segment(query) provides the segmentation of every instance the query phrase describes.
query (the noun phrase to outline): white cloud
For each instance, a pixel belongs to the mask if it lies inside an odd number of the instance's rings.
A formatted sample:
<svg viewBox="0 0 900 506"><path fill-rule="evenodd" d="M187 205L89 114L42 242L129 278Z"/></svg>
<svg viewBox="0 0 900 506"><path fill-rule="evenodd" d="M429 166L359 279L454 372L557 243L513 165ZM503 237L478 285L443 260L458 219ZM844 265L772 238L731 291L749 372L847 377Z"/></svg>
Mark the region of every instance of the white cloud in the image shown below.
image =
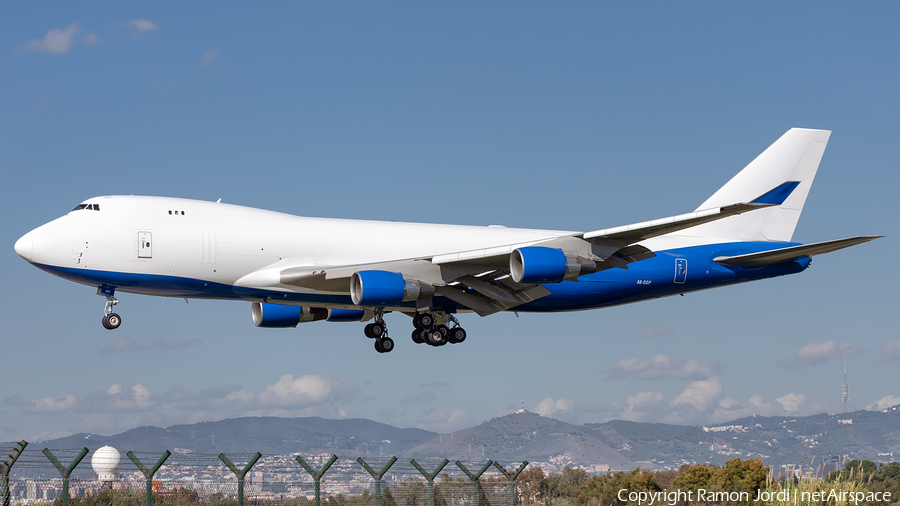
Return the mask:
<svg viewBox="0 0 900 506"><path fill-rule="evenodd" d="M201 66L205 66L213 63L219 61L218 55L220 48L218 47L208 52L201 58L200 63Z"/></svg>
<svg viewBox="0 0 900 506"><path fill-rule="evenodd" d="M68 26L65 30L55 29L49 30L43 39L35 39L31 41L25 46L25 50L35 52L61 54L67 54L75 42L75 37L81 32L77 22Z"/></svg>
<svg viewBox="0 0 900 506"><path fill-rule="evenodd" d="M659 326L648 325L644 327L642 334L644 338L651 338L669 335L672 334L672 330L668 328Z"/></svg>
<svg viewBox="0 0 900 506"><path fill-rule="evenodd" d="M900 404L900 397L896 397L892 395L888 395L868 405L866 409L874 411L881 410L892 407L896 405Z"/></svg>
<svg viewBox="0 0 900 506"><path fill-rule="evenodd" d="M134 20L126 22L126 24L132 27L140 33L152 32L160 27L148 19L141 19L139 20Z"/></svg>
<svg viewBox="0 0 900 506"><path fill-rule="evenodd" d="M731 398L721 399L714 413L710 416L710 420L717 422L723 422L754 415L767 416L784 415L800 413L801 407L805 402L805 398L802 394L788 393L772 402L757 394L750 397L746 403L741 403Z"/></svg>
<svg viewBox="0 0 900 506"><path fill-rule="evenodd" d="M555 400L548 397L539 402L534 409L534 412L542 416L549 417L559 412L571 412L577 403L576 399L559 399Z"/></svg>
<svg viewBox="0 0 900 506"><path fill-rule="evenodd" d="M311 405L330 397L335 387L338 382L322 376L314 375L304 375L294 379L292 374L285 374L274 385L270 385L260 394L259 399L263 404L284 407L301 407Z"/></svg>
<svg viewBox="0 0 900 506"><path fill-rule="evenodd" d="M60 397L46 397L32 401L14 397L4 399L3 404L19 408L25 413L50 414L68 412L77 415L69 430L75 432L114 433L141 425L157 425L162 426L244 416L274 416L293 417L304 416L343 417L347 414L338 404L354 400L358 394L358 387L345 385L342 379L313 375L305 375L295 378L289 373L261 391L234 385L228 385L207 389L199 393L193 393L179 387L163 392L154 392L140 383L130 384L118 383L84 396L72 394Z"/></svg>
<svg viewBox="0 0 900 506"><path fill-rule="evenodd" d="M722 393L722 381L717 377L712 377L706 380L693 382L686 387L683 392L674 398L671 405L688 404L692 404L698 411L703 411L710 407Z"/></svg>
<svg viewBox="0 0 900 506"><path fill-rule="evenodd" d="M640 379L650 380L663 379L699 380L710 378L719 373L720 367L716 361L705 364L701 364L692 359L687 359L682 356L671 356L660 354L650 359L642 359L634 358L617 360L612 366L609 377L625 377L631 374Z"/></svg>
<svg viewBox="0 0 900 506"><path fill-rule="evenodd" d="M77 395L70 394L63 397L46 397L36 400L30 405L25 407L23 411L27 413L41 414L56 413L60 413L71 410L76 408L78 404Z"/></svg>
<svg viewBox="0 0 900 506"><path fill-rule="evenodd" d="M814 341L804 346L795 354L794 363L800 366L806 366L818 364L829 360L836 359L867 352L866 348L851 342L845 342L838 346L834 340L829 340L825 342L818 342Z"/></svg>
<svg viewBox="0 0 900 506"><path fill-rule="evenodd" d="M665 408L664 397L662 393L645 391L627 397L624 407L618 415L623 419L631 421L641 421L647 418L651 414L659 412Z"/></svg>
<svg viewBox="0 0 900 506"><path fill-rule="evenodd" d="M801 394L790 393L782 397L776 398L776 402L782 405L783 409L787 414L791 414L795 412L799 412L800 407L805 401L805 397Z"/></svg>
<svg viewBox="0 0 900 506"><path fill-rule="evenodd" d="M424 412L422 417L417 422L416 427L421 429L444 433L459 430L471 426L471 417L465 410L455 410L448 412L441 409L432 409Z"/></svg>
<svg viewBox="0 0 900 506"><path fill-rule="evenodd" d="M900 360L900 340L895 341L886 341L882 347L882 358L885 362L889 362L897 360Z"/></svg>

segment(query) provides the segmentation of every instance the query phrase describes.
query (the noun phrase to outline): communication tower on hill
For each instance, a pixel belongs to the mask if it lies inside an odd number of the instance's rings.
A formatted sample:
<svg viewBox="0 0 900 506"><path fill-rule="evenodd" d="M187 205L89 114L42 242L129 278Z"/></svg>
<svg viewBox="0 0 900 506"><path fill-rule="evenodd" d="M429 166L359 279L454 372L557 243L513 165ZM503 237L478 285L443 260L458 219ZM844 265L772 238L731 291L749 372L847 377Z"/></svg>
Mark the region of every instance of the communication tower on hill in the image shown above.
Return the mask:
<svg viewBox="0 0 900 506"><path fill-rule="evenodd" d="M849 386L847 382L846 364L846 360L844 360L844 380L842 392L843 402L843 412L847 413L848 409L849 395Z"/></svg>
<svg viewBox="0 0 900 506"><path fill-rule="evenodd" d="M524 405L524 397L523 395L521 402L521 408L515 413L526 413L526 411Z"/></svg>

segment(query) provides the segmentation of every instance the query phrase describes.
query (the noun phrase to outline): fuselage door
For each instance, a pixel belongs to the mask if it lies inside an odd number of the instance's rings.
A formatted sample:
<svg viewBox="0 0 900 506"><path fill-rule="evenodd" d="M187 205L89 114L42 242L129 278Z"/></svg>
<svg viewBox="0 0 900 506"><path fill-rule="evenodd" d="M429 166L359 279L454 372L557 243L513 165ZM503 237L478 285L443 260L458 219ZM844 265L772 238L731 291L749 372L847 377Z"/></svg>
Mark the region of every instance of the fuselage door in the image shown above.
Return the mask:
<svg viewBox="0 0 900 506"><path fill-rule="evenodd" d="M152 258L151 239L151 232L138 232L138 258Z"/></svg>
<svg viewBox="0 0 900 506"><path fill-rule="evenodd" d="M687 259L683 258L677 258L675 262L675 269L674 284L684 284L686 280L687 270Z"/></svg>

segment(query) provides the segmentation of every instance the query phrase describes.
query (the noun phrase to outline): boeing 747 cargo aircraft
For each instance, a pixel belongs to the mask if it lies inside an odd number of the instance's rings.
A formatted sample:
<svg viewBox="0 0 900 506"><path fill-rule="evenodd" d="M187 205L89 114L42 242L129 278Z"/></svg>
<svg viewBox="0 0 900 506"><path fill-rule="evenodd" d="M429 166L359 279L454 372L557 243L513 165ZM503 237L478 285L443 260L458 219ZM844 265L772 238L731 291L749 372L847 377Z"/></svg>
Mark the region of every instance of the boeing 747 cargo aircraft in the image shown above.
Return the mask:
<svg viewBox="0 0 900 506"><path fill-rule="evenodd" d="M875 239L881 236L862 236L803 245L791 240L831 131L792 128L691 213L651 221L585 232L310 218L221 203L174 198L138 196L104 196L87 199L69 213L24 235L15 245L16 252L32 265L62 278L94 287L107 300L102 321L106 329L118 328L122 318L113 311L117 292L185 298L236 299L250 302L252 320L257 327L291 327L310 321L369 321L364 330L380 354L395 348L383 318L386 312L401 312L413 318L412 341L437 346L465 341L466 334L456 315L473 312L483 317L501 311L553 312L600 308L799 272L809 267L811 257Z"/></svg>

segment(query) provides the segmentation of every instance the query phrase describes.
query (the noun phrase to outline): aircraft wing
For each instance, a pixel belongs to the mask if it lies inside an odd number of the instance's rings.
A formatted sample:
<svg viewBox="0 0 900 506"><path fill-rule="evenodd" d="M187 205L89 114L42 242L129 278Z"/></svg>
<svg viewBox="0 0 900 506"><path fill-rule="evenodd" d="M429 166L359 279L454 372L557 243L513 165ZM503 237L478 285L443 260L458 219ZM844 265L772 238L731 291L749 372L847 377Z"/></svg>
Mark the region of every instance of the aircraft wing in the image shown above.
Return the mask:
<svg viewBox="0 0 900 506"><path fill-rule="evenodd" d="M627 269L630 263L654 257L655 253L637 243L643 240L743 213L780 204L796 186L796 182L787 182L753 201L624 226L533 241L403 260L369 264L334 266L274 266L240 280L251 285L278 284L337 293L349 293L350 280L355 272L366 270L379 270L401 273L404 277L433 285L436 294L470 308L482 316L510 309L548 295L550 291L541 284L516 283L510 276L510 256L519 248L538 246L562 250L568 257L575 257L595 263L592 272L613 268Z"/></svg>
<svg viewBox="0 0 900 506"><path fill-rule="evenodd" d="M816 255L830 252L873 240L884 236L861 236L855 237L776 249L763 252L733 256L722 256L714 258L714 261L722 265L727 265L749 267L755 267L792 261L805 256L811 257Z"/></svg>
<svg viewBox="0 0 900 506"><path fill-rule="evenodd" d="M703 224L762 208L769 207L775 204L753 202L741 203L719 208L714 208L660 219L584 233L583 238L594 243L598 243L608 240L617 241L626 240L630 243L637 242Z"/></svg>
<svg viewBox="0 0 900 506"><path fill-rule="evenodd" d="M583 255L583 257L610 263L607 267L627 268L627 264L656 256L651 251L635 243L651 238L755 210L777 205L781 202L770 202L765 198L770 192L754 201L700 211L649 221L552 239L434 256L430 262L443 265L456 264L475 264L486 267L508 265L510 255L515 249L527 246L559 247L565 251Z"/></svg>

